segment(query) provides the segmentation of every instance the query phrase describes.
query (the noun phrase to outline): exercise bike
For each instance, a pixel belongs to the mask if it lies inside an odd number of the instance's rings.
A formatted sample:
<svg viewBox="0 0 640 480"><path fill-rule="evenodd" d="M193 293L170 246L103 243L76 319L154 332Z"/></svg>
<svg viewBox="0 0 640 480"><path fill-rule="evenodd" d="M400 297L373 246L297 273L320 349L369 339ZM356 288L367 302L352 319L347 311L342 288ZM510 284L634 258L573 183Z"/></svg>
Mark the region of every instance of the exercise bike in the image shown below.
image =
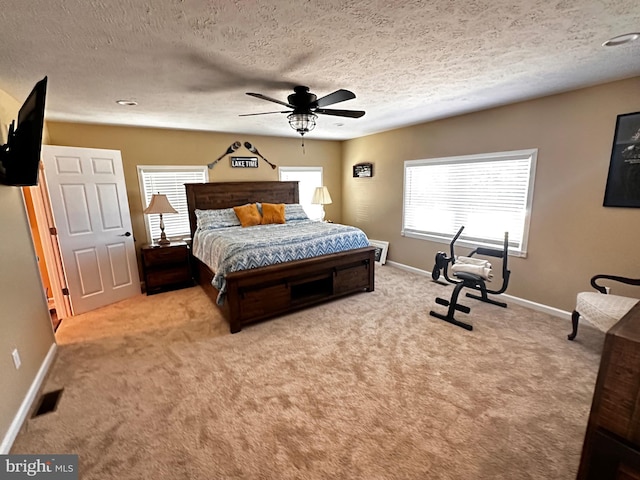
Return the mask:
<svg viewBox="0 0 640 480"><path fill-rule="evenodd" d="M479 291L479 295L467 292L465 296L505 308L508 307L506 303L489 298L488 294L499 295L507 290L510 274L508 267L508 232L505 232L503 250L491 248L477 247L466 256L473 258L474 255L488 256L502 259L502 286L496 290L487 289L485 278L478 274L462 271L454 271L455 280L449 276L449 266L456 263L454 247L456 241L464 229L462 225L450 243L450 257L443 252L437 252L435 259L435 264L432 271L432 278L435 282L442 283L438 281L442 273L447 282L456 285L449 300L438 297L435 300L437 304L449 307L445 315L430 310L430 315L471 331L473 327L469 324L458 320L453 316L456 310L467 314L470 313L470 307L458 303L458 297L463 287Z"/></svg>

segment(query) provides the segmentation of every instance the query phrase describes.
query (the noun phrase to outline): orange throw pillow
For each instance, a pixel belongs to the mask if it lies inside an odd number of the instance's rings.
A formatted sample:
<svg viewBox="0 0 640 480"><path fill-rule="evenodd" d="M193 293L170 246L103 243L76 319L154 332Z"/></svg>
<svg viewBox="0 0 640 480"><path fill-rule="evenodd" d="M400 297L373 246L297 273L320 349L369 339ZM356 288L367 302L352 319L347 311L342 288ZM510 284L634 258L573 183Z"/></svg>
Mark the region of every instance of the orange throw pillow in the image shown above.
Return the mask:
<svg viewBox="0 0 640 480"><path fill-rule="evenodd" d="M285 224L285 204L280 204L262 203L262 224Z"/></svg>
<svg viewBox="0 0 640 480"><path fill-rule="evenodd" d="M254 204L248 204L241 206L237 206L233 207L234 211L240 222L243 227L247 227L261 224L262 218L257 208L257 206L254 202Z"/></svg>

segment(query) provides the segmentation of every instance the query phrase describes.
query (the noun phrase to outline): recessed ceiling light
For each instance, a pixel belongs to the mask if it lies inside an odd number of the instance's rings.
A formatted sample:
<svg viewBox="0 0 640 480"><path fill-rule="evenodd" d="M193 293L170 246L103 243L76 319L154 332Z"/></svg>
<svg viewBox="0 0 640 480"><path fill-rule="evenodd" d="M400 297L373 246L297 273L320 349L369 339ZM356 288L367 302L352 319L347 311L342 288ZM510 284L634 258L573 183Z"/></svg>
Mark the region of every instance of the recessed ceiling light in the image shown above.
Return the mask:
<svg viewBox="0 0 640 480"><path fill-rule="evenodd" d="M120 105L127 106L135 106L139 104L135 101L131 100L117 100L116 103Z"/></svg>
<svg viewBox="0 0 640 480"><path fill-rule="evenodd" d="M621 35L612 38L604 42L602 46L608 47L622 45L636 40L640 38L640 33L629 33Z"/></svg>

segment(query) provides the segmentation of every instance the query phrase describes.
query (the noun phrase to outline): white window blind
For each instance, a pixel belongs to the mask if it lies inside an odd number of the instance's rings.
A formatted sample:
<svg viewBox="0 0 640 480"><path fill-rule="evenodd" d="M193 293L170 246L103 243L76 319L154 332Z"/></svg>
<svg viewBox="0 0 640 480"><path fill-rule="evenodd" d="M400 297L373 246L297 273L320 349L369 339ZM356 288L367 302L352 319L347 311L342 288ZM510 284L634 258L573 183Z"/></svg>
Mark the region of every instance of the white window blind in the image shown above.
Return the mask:
<svg viewBox="0 0 640 480"><path fill-rule="evenodd" d="M458 243L469 246L479 245L501 247L504 241L504 233L508 231L510 251L517 255L525 255L536 162L537 149L529 150L422 160L406 161L404 174L403 235L448 243L461 226L465 227Z"/></svg>
<svg viewBox="0 0 640 480"><path fill-rule="evenodd" d="M323 185L323 167L279 167L279 177L280 181L299 181L299 202L303 207L309 218L315 220L319 220L323 218L324 209L322 205L311 204L315 188Z"/></svg>
<svg viewBox="0 0 640 480"><path fill-rule="evenodd" d="M204 183L208 181L207 166L138 166L138 173L141 191L141 195L144 209L149 205L152 195L156 193L165 194L170 203L178 212L177 214L163 214L166 236L170 238L177 238L188 237L190 233L185 183ZM160 218L158 214L145 215L145 222L149 238L155 240L160 237Z"/></svg>

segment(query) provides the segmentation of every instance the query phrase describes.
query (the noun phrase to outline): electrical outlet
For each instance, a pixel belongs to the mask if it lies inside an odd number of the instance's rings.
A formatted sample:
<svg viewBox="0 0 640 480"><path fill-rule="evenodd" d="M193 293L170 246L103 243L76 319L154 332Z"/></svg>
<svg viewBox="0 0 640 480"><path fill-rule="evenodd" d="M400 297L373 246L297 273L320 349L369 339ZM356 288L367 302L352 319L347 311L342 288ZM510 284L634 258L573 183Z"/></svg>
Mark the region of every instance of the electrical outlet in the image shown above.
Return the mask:
<svg viewBox="0 0 640 480"><path fill-rule="evenodd" d="M19 353L17 348L15 348L12 352L12 356L14 364L16 369L19 369L21 365L21 361Z"/></svg>

